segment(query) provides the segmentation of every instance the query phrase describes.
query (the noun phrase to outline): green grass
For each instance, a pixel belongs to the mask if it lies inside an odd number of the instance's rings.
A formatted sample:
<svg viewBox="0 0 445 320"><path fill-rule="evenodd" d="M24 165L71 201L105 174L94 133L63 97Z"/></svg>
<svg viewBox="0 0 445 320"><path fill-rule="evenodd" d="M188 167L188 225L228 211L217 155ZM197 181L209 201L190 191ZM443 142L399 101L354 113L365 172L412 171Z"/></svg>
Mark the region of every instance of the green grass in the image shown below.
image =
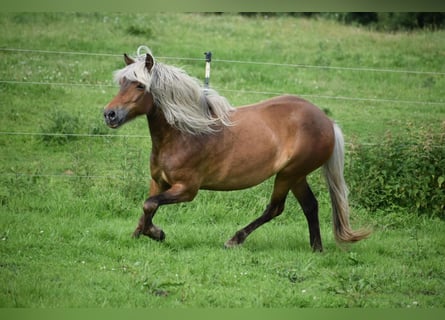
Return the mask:
<svg viewBox="0 0 445 320"><path fill-rule="evenodd" d="M191 203L161 207L154 221L167 233L166 242L159 243L143 238L136 241L130 238L148 190L150 140L144 137L128 137L124 135L149 135L145 119L138 119L117 131L108 130L102 122L102 108L118 90L112 86L112 71L123 66L121 53L134 53L138 45L147 44L163 62L183 66L190 74L203 79L204 61L176 60L167 57L204 58L204 51L213 51L211 83L235 105L248 104L273 95L254 92L283 92L303 95L324 109L342 125L347 142L379 144L386 135L429 127L433 132L442 133L445 119L445 75L415 74L258 65L218 61L233 60L345 67L360 67L445 73L445 31L385 34L340 25L332 21L299 19L290 17L248 18L236 15L172 14L133 15L127 14L11 14L0 14L2 48L8 48L112 54L108 55L78 55L58 53L0 51L1 132L58 133L62 136L0 134L1 159L0 170L0 307L418 307L445 307L445 275L443 259L445 253L444 220L414 214L399 207L370 212L353 201L353 226L372 225L374 232L371 238L345 248L337 247L332 237L330 207L326 189L318 172L309 177L320 204L320 221L325 253L313 254L309 247L307 224L296 200L289 196L285 213L251 235L241 248L223 250L223 244L237 230L258 216L267 204L272 186L271 180L249 190L221 193L204 191ZM7 83L3 81L34 81L54 84ZM424 100L442 104L421 104ZM363 98L395 101L358 100ZM82 136L64 136L68 132Z"/></svg>

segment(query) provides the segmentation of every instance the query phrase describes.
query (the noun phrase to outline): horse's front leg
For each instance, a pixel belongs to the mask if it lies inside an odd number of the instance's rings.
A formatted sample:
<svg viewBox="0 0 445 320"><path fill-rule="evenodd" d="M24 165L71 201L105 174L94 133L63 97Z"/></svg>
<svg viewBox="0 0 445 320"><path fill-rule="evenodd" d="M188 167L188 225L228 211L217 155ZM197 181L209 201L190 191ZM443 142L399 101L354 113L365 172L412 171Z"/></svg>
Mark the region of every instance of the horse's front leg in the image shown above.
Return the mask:
<svg viewBox="0 0 445 320"><path fill-rule="evenodd" d="M181 183L173 184L170 188L163 192L156 194L152 189L154 187L154 183L152 183L150 194L154 194L149 197L145 202L143 208L144 212L140 219L137 227L133 234L133 236L137 238L142 234L147 236L155 240L160 241L165 240L165 233L159 228L153 224L152 220L159 206L163 205L189 201L193 200L196 195L198 190Z"/></svg>
<svg viewBox="0 0 445 320"><path fill-rule="evenodd" d="M144 212L141 216L139 220L138 224L134 232L133 233L133 237L135 238L139 238L141 234L143 234L144 227L145 225L150 226L151 224L153 230L152 234L155 235L153 234L159 233L158 239L162 241L164 237L165 239L165 234L161 233L162 230L159 229L151 222L154 215L157 209L153 210L155 211L145 213L145 205L144 207ZM158 184L153 178L150 183L149 196L146 201L162 192L159 185ZM155 231L158 230L160 231Z"/></svg>

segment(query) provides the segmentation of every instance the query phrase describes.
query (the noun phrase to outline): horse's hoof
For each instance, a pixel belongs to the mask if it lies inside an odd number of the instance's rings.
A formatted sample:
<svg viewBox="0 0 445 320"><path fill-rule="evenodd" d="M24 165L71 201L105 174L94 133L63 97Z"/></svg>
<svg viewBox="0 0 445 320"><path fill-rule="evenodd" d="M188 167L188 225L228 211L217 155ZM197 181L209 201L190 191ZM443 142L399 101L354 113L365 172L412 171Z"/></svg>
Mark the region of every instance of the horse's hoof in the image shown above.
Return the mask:
<svg viewBox="0 0 445 320"><path fill-rule="evenodd" d="M162 242L164 241L166 236L164 232L161 230L156 230L156 232L147 234L147 236L156 241Z"/></svg>
<svg viewBox="0 0 445 320"><path fill-rule="evenodd" d="M161 230L160 233L158 241L162 242L163 241L164 241L166 236L164 232Z"/></svg>
<svg viewBox="0 0 445 320"><path fill-rule="evenodd" d="M243 230L239 230L241 231L236 232L234 236L224 244L225 248L232 248L236 247L240 245L244 242L247 237L248 234Z"/></svg>
<svg viewBox="0 0 445 320"><path fill-rule="evenodd" d="M132 237L132 238L137 239L139 238L142 233L140 230L137 230L133 232Z"/></svg>
<svg viewBox="0 0 445 320"><path fill-rule="evenodd" d="M323 252L323 247L321 243L321 240L315 240L311 245L313 252Z"/></svg>
<svg viewBox="0 0 445 320"><path fill-rule="evenodd" d="M229 249L234 248L240 245L237 241L235 241L232 239L231 239L226 242L225 241L224 247L225 249Z"/></svg>

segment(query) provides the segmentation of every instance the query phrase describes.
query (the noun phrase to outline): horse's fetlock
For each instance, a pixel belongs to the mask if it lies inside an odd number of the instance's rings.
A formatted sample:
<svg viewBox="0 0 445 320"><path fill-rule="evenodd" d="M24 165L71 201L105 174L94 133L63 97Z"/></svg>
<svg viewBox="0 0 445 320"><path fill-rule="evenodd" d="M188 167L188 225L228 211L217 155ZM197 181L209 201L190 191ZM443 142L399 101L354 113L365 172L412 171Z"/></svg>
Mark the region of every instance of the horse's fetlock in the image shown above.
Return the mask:
<svg viewBox="0 0 445 320"><path fill-rule="evenodd" d="M153 212L158 206L158 204L152 201L149 200L145 202L143 206L144 213L151 212Z"/></svg>

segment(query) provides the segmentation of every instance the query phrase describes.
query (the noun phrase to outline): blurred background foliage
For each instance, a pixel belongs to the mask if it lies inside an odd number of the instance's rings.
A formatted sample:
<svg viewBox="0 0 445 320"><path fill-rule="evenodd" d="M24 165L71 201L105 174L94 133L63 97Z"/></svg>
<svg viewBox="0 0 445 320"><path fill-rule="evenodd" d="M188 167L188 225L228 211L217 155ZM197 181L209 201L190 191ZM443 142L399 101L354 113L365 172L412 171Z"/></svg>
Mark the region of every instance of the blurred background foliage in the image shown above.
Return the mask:
<svg viewBox="0 0 445 320"><path fill-rule="evenodd" d="M301 16L309 18L321 18L332 19L347 24L366 26L374 30L391 32L396 31L408 31L418 29L425 29L432 30L443 29L445 26L445 12L331 12L325 13L303 12L279 13L260 13L250 12L248 13L240 13L245 16L253 16L260 15L267 16L282 15Z"/></svg>

